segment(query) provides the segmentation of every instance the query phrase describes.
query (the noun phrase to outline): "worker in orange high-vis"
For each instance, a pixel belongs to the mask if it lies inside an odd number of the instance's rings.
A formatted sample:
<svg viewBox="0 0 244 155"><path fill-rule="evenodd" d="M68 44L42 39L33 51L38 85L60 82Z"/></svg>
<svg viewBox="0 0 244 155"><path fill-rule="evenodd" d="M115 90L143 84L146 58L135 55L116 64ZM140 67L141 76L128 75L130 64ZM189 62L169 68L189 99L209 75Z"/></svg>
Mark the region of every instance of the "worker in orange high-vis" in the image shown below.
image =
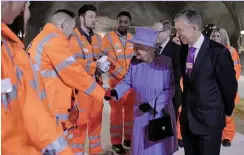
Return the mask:
<svg viewBox="0 0 244 155"><path fill-rule="evenodd" d="M113 89L120 81L126 73L128 69L132 56L134 55L133 44L127 41L131 39L132 35L127 32L130 25L131 20L131 16L129 12L123 11L118 14L117 19L117 29L113 31L107 33L104 37L102 43L102 49L104 54L108 55L108 59L111 63L109 74L109 81L110 89ZM131 143L132 126L133 116L133 108L135 100L135 95L132 89L127 92L127 93L120 101L110 100L111 111L110 122L111 123L110 130L112 145L113 152L117 154L125 154L125 150L124 147L130 147ZM124 127L124 141L122 146L122 137L123 139L122 133Z"/></svg>
<svg viewBox="0 0 244 155"><path fill-rule="evenodd" d="M63 135L62 129L57 127L45 102L45 97L43 94L40 99L37 87L33 88L33 83L37 83L34 72L30 58L24 50L24 45L14 33L10 30L6 24L11 24L16 16L20 13L23 14L26 21L29 19L29 8L30 2L2 2L1 6L2 12L1 35L1 46L2 56L1 63L2 67L1 78L1 89L2 123L2 131L1 135L2 137L1 141L2 145L1 152L5 155L20 154L45 155L49 154L50 155L71 155L72 153Z"/></svg>
<svg viewBox="0 0 244 155"><path fill-rule="evenodd" d="M72 94L76 94L72 92L76 89L92 97L99 102L96 103L102 104L103 97L106 91L99 85L97 83L92 76L90 76L76 60L72 53L70 46L69 39L73 32L75 25L75 15L73 12L66 10L62 9L55 12L52 16L51 23L47 23L44 27L42 31L35 37L28 49L28 51L35 62L34 66L36 70L40 71L44 82L48 100L49 105L53 116L57 122L61 122L67 135L68 140L73 136L72 131L77 125L77 121L79 112L77 108L79 103L78 104L77 99L72 106L71 101ZM80 145L72 145L71 147L76 148L80 147Z"/></svg>
<svg viewBox="0 0 244 155"><path fill-rule="evenodd" d="M180 106L178 110L177 127L176 125L177 129L177 134L178 144L182 149L184 147L181 133L180 122L180 116L182 108L182 106ZM180 85L182 92L183 90L183 78L181 78L180 81Z"/></svg>
<svg viewBox="0 0 244 155"><path fill-rule="evenodd" d="M210 37L210 39L211 39L225 46L228 48L231 54L234 65L234 67L236 74L236 79L239 80L241 72L242 66L241 68L240 59L237 51L234 47L230 46L230 43L229 38L227 32L224 28L218 28L214 29ZM235 135L236 131L234 120L234 116L233 115L229 117L226 116L226 126L223 131L222 134L222 145L226 147L231 146L231 142L233 139ZM238 93L237 93L235 101L235 104L237 104L241 101L240 100Z"/></svg>
<svg viewBox="0 0 244 155"><path fill-rule="evenodd" d="M103 57L101 51L102 37L92 31L95 29L97 8L90 4L85 4L79 9L78 13L79 19L79 23L75 29L73 35L70 39L70 43L73 53L77 60L86 71L89 75L94 76L97 82L102 86L102 82L101 73L104 73L108 71L110 63L106 61L106 57ZM86 130L88 129L89 151L91 155L99 154L103 154L103 150L101 146L101 140L100 133L101 135L102 116L103 102L102 100L98 101L81 91L78 92L78 102L83 103L78 106L80 110L79 116L78 123L79 128L75 129L74 133L74 137L72 137L72 142L71 146L74 153L85 153L84 147L86 138ZM105 59L105 61L101 63L100 60ZM76 146L79 144L79 147Z"/></svg>

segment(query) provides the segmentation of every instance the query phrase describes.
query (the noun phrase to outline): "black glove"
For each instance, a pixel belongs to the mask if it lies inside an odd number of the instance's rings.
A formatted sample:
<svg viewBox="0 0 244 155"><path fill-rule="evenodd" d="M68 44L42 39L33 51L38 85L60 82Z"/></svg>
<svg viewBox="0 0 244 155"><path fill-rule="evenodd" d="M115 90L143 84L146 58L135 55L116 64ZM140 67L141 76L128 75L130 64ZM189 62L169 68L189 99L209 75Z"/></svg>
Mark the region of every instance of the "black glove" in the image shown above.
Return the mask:
<svg viewBox="0 0 244 155"><path fill-rule="evenodd" d="M152 108L153 109L150 105L151 104L146 103L142 103L139 107L140 110L145 113L145 112L149 112Z"/></svg>
<svg viewBox="0 0 244 155"><path fill-rule="evenodd" d="M105 94L104 98L105 100L109 100L112 98L110 97L115 97L117 101L118 99L118 95L116 90L115 89L109 90L111 89L108 89Z"/></svg>
<svg viewBox="0 0 244 155"><path fill-rule="evenodd" d="M56 150L45 150L44 154L42 155L56 155Z"/></svg>

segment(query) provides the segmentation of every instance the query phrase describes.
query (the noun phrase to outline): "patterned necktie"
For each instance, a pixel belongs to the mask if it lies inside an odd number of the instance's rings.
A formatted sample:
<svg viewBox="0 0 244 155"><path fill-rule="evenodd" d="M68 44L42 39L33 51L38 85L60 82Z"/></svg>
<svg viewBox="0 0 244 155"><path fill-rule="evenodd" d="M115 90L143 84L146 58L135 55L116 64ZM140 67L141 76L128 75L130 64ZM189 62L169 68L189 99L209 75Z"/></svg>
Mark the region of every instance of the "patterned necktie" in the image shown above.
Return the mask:
<svg viewBox="0 0 244 155"><path fill-rule="evenodd" d="M190 47L189 50L186 63L186 75L187 73L189 77L190 76L193 68L194 60L194 59L196 48L192 47Z"/></svg>

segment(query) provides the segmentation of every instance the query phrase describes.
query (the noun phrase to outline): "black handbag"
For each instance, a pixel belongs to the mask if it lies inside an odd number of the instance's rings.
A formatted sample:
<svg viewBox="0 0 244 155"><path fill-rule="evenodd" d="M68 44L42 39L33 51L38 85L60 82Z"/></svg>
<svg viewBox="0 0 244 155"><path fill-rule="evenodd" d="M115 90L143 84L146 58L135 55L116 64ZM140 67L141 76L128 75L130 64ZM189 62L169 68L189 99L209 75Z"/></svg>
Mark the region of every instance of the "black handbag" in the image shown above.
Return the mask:
<svg viewBox="0 0 244 155"><path fill-rule="evenodd" d="M174 136L174 135L171 122L171 116L165 112L164 108L163 111L163 116L159 118L155 119L149 121L147 132L148 133L147 136L148 140L155 142L161 140L166 139L166 138ZM158 100L155 100L154 113L154 119L156 115L156 101Z"/></svg>

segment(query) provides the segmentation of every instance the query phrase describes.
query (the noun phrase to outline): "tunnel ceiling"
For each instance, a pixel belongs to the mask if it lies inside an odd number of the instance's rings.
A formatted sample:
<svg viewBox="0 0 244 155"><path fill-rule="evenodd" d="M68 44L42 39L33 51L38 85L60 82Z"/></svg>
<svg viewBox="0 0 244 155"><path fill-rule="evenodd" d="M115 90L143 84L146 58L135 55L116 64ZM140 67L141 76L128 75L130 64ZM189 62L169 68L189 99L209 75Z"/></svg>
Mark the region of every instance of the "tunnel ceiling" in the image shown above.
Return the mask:
<svg viewBox="0 0 244 155"><path fill-rule="evenodd" d="M129 11L132 16L132 27L129 31L133 31L134 27L139 26L152 26L155 21L160 19L169 20L173 22L173 19L176 13L185 8L193 8L197 10L202 16L204 24L209 23L215 23L219 27L223 27L227 30L229 34L231 39L235 42L241 29L243 29L241 25L244 25L244 2L178 2L121 2L117 1L113 2L85 2L83 1L79 2L75 1L69 2L55 1L57 2L32 2L31 11L31 18L28 27L29 27L28 34L26 42L29 43L38 32L41 27L47 22L51 14L58 9L65 8L74 11L76 14L78 10L83 4L89 3L96 6L98 10L98 22L96 27L96 31L105 33L109 31L116 26L116 20L117 14L121 11Z"/></svg>

